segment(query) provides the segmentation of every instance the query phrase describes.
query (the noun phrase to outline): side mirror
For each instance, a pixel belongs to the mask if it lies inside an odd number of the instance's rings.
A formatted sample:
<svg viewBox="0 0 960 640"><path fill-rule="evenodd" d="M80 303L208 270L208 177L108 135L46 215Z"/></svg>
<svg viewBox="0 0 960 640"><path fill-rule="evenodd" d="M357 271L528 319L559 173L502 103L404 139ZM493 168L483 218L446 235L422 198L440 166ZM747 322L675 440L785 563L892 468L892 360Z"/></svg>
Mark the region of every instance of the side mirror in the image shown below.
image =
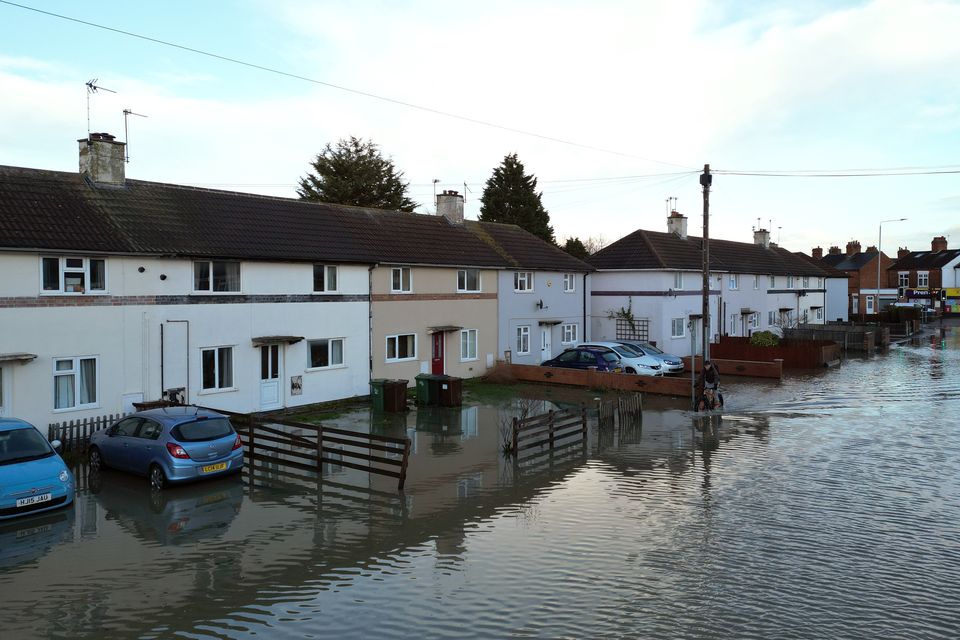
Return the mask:
<svg viewBox="0 0 960 640"><path fill-rule="evenodd" d="M62 442L59 440L53 440L50 444L53 449L59 454L62 453Z"/></svg>

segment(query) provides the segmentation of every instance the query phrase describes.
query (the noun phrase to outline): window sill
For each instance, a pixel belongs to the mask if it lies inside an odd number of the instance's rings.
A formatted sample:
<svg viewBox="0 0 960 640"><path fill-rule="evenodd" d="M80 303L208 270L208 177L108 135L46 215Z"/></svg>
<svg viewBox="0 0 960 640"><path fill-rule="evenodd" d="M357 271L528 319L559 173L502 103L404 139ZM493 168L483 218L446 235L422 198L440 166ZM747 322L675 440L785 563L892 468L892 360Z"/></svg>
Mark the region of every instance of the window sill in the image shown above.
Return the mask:
<svg viewBox="0 0 960 640"><path fill-rule="evenodd" d="M407 358L388 359L384 360L385 364L399 363L408 362L412 362L417 360L416 356Z"/></svg>
<svg viewBox="0 0 960 640"><path fill-rule="evenodd" d="M344 364L339 364L335 365L326 366L318 367L309 367L305 369L305 373L321 372L324 371L340 369L344 369L349 368Z"/></svg>
<svg viewBox="0 0 960 640"><path fill-rule="evenodd" d="M212 395L216 394L234 392L238 391L238 387L232 387L228 388L206 389L201 389L198 393L198 395Z"/></svg>
<svg viewBox="0 0 960 640"><path fill-rule="evenodd" d="M392 290L392 288L390 292L391 294L404 295L408 295L413 293L413 291L411 290L403 290L405 291L397 290Z"/></svg>
<svg viewBox="0 0 960 640"><path fill-rule="evenodd" d="M194 290L189 294L198 296L203 295L243 295L243 292L239 290L235 291L216 291Z"/></svg>
<svg viewBox="0 0 960 640"><path fill-rule="evenodd" d="M40 296L61 297L71 297L106 296L110 295L108 291L95 290L97 291L78 292L52 291L41 291Z"/></svg>
<svg viewBox="0 0 960 640"><path fill-rule="evenodd" d="M477 294L482 293L482 290L465 290L457 289L456 293L461 294Z"/></svg>
<svg viewBox="0 0 960 640"><path fill-rule="evenodd" d="M534 293L534 290L530 289L526 290L522 290L514 289L514 293L523 294L530 294Z"/></svg>
<svg viewBox="0 0 960 640"><path fill-rule="evenodd" d="M465 358L467 359L461 358L460 361L461 363L470 362L475 362L479 360L479 358L475 357L473 358Z"/></svg>
<svg viewBox="0 0 960 640"><path fill-rule="evenodd" d="M88 410L94 410L100 408L99 402L95 404L85 405L81 405L73 407L62 408L58 409L53 409L52 412L58 414L65 413Z"/></svg>

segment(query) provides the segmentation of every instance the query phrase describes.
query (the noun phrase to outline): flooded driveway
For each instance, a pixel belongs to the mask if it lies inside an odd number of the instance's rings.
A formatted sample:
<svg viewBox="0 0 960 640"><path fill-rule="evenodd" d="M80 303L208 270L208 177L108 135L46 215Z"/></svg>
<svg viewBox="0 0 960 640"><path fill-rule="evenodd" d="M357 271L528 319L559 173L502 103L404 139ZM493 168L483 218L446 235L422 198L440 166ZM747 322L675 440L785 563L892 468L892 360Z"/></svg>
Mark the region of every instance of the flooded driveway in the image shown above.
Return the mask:
<svg viewBox="0 0 960 640"><path fill-rule="evenodd" d="M515 465L500 454L501 428L515 401L486 401L459 411L424 411L372 420L374 431L409 434L414 444L405 493L398 495L389 482L331 466L321 482L275 469L153 494L142 479L109 472L86 478L74 509L0 525L0 632L4 638L216 638L279 637L496 638L510 637L765 638L960 638L960 330L948 327L874 357L848 360L839 367L771 382L724 380L727 410L723 416L696 417L677 400L646 397L642 426L602 430L591 424L588 447L542 464ZM369 421L365 414L340 416L333 424Z"/></svg>

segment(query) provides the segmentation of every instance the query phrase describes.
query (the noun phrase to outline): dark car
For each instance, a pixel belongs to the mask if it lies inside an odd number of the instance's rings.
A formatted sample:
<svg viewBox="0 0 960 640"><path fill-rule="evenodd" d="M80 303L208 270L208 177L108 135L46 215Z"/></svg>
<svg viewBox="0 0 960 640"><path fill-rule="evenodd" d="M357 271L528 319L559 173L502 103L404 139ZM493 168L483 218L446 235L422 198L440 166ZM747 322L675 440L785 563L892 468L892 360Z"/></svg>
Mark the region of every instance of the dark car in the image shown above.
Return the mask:
<svg viewBox="0 0 960 640"><path fill-rule="evenodd" d="M599 371L622 372L620 357L614 352L608 349L597 349L582 347L574 347L566 350L555 358L542 362L541 366L568 368L585 370L593 368Z"/></svg>
<svg viewBox="0 0 960 640"><path fill-rule="evenodd" d="M92 468L106 466L146 476L157 490L167 484L216 477L241 471L243 466L243 450L241 441L227 417L213 411L188 407L169 407L138 412L125 417L110 427L92 434L90 442L89 461Z"/></svg>

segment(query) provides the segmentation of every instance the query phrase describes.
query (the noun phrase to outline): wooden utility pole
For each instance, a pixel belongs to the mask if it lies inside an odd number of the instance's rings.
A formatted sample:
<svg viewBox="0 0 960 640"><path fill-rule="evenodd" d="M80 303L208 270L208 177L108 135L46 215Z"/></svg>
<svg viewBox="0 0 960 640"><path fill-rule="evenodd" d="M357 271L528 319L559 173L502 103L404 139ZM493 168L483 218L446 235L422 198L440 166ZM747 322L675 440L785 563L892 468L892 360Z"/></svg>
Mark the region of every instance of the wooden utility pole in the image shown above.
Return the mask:
<svg viewBox="0 0 960 640"><path fill-rule="evenodd" d="M712 177L709 164L705 164L700 180L703 191L703 221L702 256L703 262L702 321L702 352L703 362L706 362L709 358L710 310L709 300L710 290L709 232L709 193L712 182Z"/></svg>

